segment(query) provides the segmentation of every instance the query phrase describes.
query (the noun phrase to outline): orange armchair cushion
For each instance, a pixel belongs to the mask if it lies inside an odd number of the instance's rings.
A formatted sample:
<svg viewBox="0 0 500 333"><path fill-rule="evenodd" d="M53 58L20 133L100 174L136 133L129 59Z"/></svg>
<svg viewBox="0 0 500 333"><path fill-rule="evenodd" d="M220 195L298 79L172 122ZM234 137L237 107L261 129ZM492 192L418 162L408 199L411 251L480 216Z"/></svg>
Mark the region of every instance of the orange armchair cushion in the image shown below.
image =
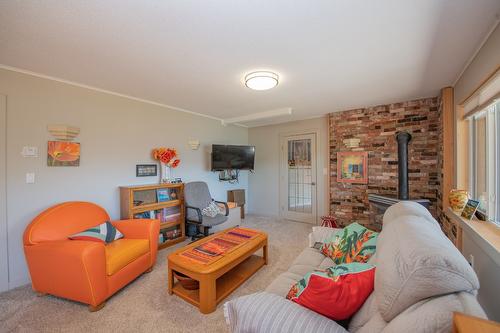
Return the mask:
<svg viewBox="0 0 500 333"><path fill-rule="evenodd" d="M106 272L108 276L111 276L127 265L150 251L150 244L148 239L120 239L110 243L105 246L106 266Z"/></svg>

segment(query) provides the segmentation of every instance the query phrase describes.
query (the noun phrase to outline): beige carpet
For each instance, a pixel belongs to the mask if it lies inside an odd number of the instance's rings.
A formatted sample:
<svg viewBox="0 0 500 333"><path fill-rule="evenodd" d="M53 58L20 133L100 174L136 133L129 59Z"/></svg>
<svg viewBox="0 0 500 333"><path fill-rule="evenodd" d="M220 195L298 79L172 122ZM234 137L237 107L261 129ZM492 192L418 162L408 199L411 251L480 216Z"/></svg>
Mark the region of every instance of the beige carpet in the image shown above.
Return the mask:
<svg viewBox="0 0 500 333"><path fill-rule="evenodd" d="M174 295L168 295L167 288L166 256L173 250L183 246L182 243L159 252L158 260L153 272L143 275L109 299L105 307L100 312L90 313L85 305L50 296L37 297L30 286L21 287L0 295L0 332L140 332L227 332L223 311L223 301L214 313L207 315L201 314L197 309ZM311 229L311 225L283 220L262 217L248 216L241 225L266 231L269 236L269 265L263 267L225 300L263 290L276 276L287 269L293 260L307 244L307 236Z"/></svg>

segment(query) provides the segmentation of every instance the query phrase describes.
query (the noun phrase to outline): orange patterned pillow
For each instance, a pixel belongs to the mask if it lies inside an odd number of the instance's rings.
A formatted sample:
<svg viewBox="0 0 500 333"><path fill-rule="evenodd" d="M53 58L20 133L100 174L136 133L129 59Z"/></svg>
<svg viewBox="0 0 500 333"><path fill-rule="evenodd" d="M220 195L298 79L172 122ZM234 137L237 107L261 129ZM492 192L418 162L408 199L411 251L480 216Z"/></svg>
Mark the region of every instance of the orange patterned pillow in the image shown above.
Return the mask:
<svg viewBox="0 0 500 333"><path fill-rule="evenodd" d="M375 252L378 233L370 230L357 223L353 223L338 232L332 235L331 238L326 240L321 249L321 252L326 256L330 257L336 264L351 263L353 262L366 263Z"/></svg>

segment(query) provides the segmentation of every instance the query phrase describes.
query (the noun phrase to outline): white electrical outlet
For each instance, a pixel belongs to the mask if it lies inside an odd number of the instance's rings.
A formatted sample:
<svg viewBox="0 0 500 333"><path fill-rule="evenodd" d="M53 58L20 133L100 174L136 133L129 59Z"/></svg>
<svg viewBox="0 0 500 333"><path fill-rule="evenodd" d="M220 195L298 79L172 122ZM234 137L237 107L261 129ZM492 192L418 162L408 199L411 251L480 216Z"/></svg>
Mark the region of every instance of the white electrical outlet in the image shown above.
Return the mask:
<svg viewBox="0 0 500 333"><path fill-rule="evenodd" d="M35 173L26 173L26 183L29 184L34 184L35 182Z"/></svg>

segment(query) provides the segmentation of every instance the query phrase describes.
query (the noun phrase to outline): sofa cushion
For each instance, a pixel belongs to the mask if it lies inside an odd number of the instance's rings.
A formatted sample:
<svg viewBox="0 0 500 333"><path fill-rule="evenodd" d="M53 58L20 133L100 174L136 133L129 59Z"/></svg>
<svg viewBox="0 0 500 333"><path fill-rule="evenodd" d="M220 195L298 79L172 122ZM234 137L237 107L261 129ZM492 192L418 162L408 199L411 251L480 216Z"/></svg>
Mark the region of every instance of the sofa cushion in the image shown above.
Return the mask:
<svg viewBox="0 0 500 333"><path fill-rule="evenodd" d="M284 272L277 277L265 290L266 292L278 295L278 296L285 297L289 291L292 285L293 285L298 281L303 278L303 275L299 275L289 272Z"/></svg>
<svg viewBox="0 0 500 333"><path fill-rule="evenodd" d="M368 296L372 293L373 289L375 272L375 267L371 265L363 263L350 263L335 266L323 271L318 270L307 274L290 289L287 298L312 310L328 317L334 320L342 320L350 318L362 305Z"/></svg>
<svg viewBox="0 0 500 333"><path fill-rule="evenodd" d="M319 266L305 265L295 264L297 265L291 265L288 270L288 272L290 272L294 274L296 274L302 277L308 273L312 272L317 269L319 268Z"/></svg>
<svg viewBox="0 0 500 333"><path fill-rule="evenodd" d="M426 298L462 291L471 291L479 288L479 283L476 275L465 259L444 234L424 217L413 215L404 215L405 211L403 208L400 216L384 225L377 244L377 267L375 283L375 292L379 310L384 320L388 322L410 306Z"/></svg>
<svg viewBox="0 0 500 333"><path fill-rule="evenodd" d="M375 294L372 292L366 300L360 309L354 314L349 323L349 332L354 333L358 331L362 327L378 312L377 305L375 301Z"/></svg>
<svg viewBox="0 0 500 333"><path fill-rule="evenodd" d="M105 246L106 266L106 272L108 276L113 275L121 269L141 256L149 252L150 251L149 240L145 239L120 239Z"/></svg>
<svg viewBox="0 0 500 333"><path fill-rule="evenodd" d="M388 323L384 329L384 333L392 333L407 332L424 333L428 332L447 333L452 331L452 321L453 312L461 312L480 317L485 318L485 314L482 310L472 294L465 292L452 294L423 300L411 306Z"/></svg>
<svg viewBox="0 0 500 333"><path fill-rule="evenodd" d="M375 252L378 233L372 231L357 223L352 223L341 231L332 235L331 237L326 240L321 249L321 251L324 255L329 257L337 264L356 262L366 263Z"/></svg>
<svg viewBox="0 0 500 333"><path fill-rule="evenodd" d="M313 247L314 246L316 242L323 243L324 243L326 239L328 239L334 234L343 229L339 228L334 228L318 226L314 226L313 228L312 226L312 231L309 235L309 247Z"/></svg>
<svg viewBox="0 0 500 333"><path fill-rule="evenodd" d="M288 271L295 274L299 275L301 280L304 275L317 269L324 260L325 256L321 254L319 250L312 248L305 248L293 262ZM331 267L330 265L326 268Z"/></svg>
<svg viewBox="0 0 500 333"><path fill-rule="evenodd" d="M238 333L261 332L272 333L280 333L284 332L295 333L348 333L345 329L334 321L274 294L262 292L237 298L225 303L224 308L224 315L232 333Z"/></svg>
<svg viewBox="0 0 500 333"><path fill-rule="evenodd" d="M321 263L325 257L319 250L312 248L305 248L298 256L293 262L292 265L305 265L314 266L316 269Z"/></svg>
<svg viewBox="0 0 500 333"><path fill-rule="evenodd" d="M384 320L378 311L377 311L374 315L370 317L367 323L361 327L351 332L360 333L376 333L383 332L388 323ZM401 332L410 332L412 331L407 331L405 330Z"/></svg>
<svg viewBox="0 0 500 333"><path fill-rule="evenodd" d="M336 265L334 261L330 258L328 257L324 257L323 261L320 264L317 269L324 270L328 268L333 267Z"/></svg>

